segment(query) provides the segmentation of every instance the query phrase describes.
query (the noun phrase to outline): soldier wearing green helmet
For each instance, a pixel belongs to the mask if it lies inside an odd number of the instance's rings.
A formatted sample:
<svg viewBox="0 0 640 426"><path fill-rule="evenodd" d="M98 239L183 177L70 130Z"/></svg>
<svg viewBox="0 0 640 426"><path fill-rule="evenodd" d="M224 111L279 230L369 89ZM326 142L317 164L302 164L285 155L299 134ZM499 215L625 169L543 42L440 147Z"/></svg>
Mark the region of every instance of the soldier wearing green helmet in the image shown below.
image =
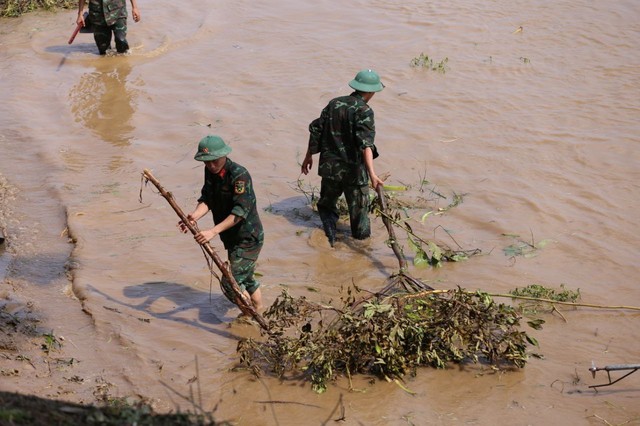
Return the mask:
<svg viewBox="0 0 640 426"><path fill-rule="evenodd" d="M249 296L256 311L260 311L262 307L262 299L258 281L254 277L255 266L264 241L263 228L257 209L255 195L250 174L245 168L227 157L231 149L220 136L208 135L200 140L194 159L205 163L204 183L196 208L186 216L193 225L208 212L212 212L215 227L198 232L194 237L199 244L203 244L219 235L227 252L231 272L242 292ZM239 306L229 282L223 276L221 283L222 291L228 299ZM178 225L182 232L187 233L187 227L180 221Z"/></svg>
<svg viewBox="0 0 640 426"><path fill-rule="evenodd" d="M383 183L374 170L373 161L378 155L374 142L375 132L374 113L368 103L376 92L382 91L384 87L378 74L370 69L363 69L348 84L354 91L350 95L338 97L331 100L322 111L320 117L312 121L309 126L310 133L307 151L301 167L301 172L307 175L313 164L312 155L320 153L318 173L321 177L321 192L317 207L326 235L332 247L336 239L336 224L339 217L337 206L338 199L343 193L348 204L352 237L356 239L365 239L370 236L369 205L369 181L374 189Z"/></svg>

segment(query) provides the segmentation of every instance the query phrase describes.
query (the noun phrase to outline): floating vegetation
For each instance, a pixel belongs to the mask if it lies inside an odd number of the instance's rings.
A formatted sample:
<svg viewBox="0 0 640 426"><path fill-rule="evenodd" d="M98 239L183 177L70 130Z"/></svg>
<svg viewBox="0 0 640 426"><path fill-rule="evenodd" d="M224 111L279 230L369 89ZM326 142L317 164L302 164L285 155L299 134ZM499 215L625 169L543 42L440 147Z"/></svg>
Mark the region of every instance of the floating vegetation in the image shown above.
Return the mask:
<svg viewBox="0 0 640 426"><path fill-rule="evenodd" d="M546 299L554 301L571 302L576 302L580 297L580 290L571 290L565 289L564 283L560 285L560 290L550 288L537 284L532 284L522 288L516 288L509 293L515 296L523 296L540 299Z"/></svg>
<svg viewBox="0 0 640 426"><path fill-rule="evenodd" d="M417 57L413 58L409 64L413 67L419 67L442 73L444 74L447 70L448 57L446 57L439 61L435 61L427 55L422 53Z"/></svg>
<svg viewBox="0 0 640 426"><path fill-rule="evenodd" d="M480 254L481 250L477 248L465 250L461 249L455 250L443 242L425 241L428 251L431 255L429 256L421 244L410 236L408 236L409 247L413 250L415 254L413 262L414 266L419 267L429 266L436 267L442 267L444 262L459 262L467 260L471 257Z"/></svg>
<svg viewBox="0 0 640 426"><path fill-rule="evenodd" d="M553 240L548 239L542 240L536 243L532 234L530 242L522 240L518 234L511 234L505 233L501 235L515 239L517 241L502 249L506 256L513 258L520 256L526 258L531 258L539 255L538 250L543 248Z"/></svg>
<svg viewBox="0 0 640 426"><path fill-rule="evenodd" d="M417 191L421 194L427 192L432 195L430 199L422 196L412 197L407 193L413 188L409 185L384 185L385 207L383 212L380 207L380 194L372 191L371 195L370 212L381 218L390 222L395 227L400 229L406 233L409 247L414 254L413 263L415 267L440 267L445 262L459 262L481 253L479 248L464 250L453 238L449 232L444 230L458 248L455 249L440 241L428 240L417 235L412 228L411 223L415 221L410 215L410 211L422 210L419 222L423 225L429 217L441 215L462 204L465 194L452 193L451 199L445 207L436 207L432 204L449 198L433 188L425 188L429 181L422 177ZM304 195L312 210L316 210L319 193L319 189L306 183L303 179L299 179L291 187ZM339 215L342 220L348 220L348 207L344 197L339 197L337 205ZM406 262L401 248L394 248L394 252L400 261L402 271ZM395 236L387 241L389 246L398 246ZM402 193L402 197L397 194Z"/></svg>
<svg viewBox="0 0 640 426"><path fill-rule="evenodd" d="M565 289L564 283L560 285L560 290L550 288L537 284L532 284L522 288L517 288L509 292L513 296L518 297L520 301L519 308L523 314L529 315L533 315L540 312L557 311L556 307L554 306L553 302L569 302L574 303L580 299L580 290L573 290Z"/></svg>
<svg viewBox="0 0 640 426"><path fill-rule="evenodd" d="M464 250L453 238L449 232L445 230L447 234L458 247L458 250L453 249L443 242L431 240L426 240L415 234L410 224L411 219L407 212L408 208L397 204L395 208L388 208L389 205L385 202L386 209L381 209L378 207L379 203L372 203L372 210L378 216L382 217L383 221L387 221L403 231L407 234L407 241L410 248L415 254L413 261L414 266L421 267L429 266L436 267L440 267L444 261L457 262L466 260L470 257L481 253L481 249ZM437 213L432 210L422 215L421 222L423 224L429 215L433 214L443 214L450 209L455 207L462 203L463 197L455 193L452 202L445 208L440 208ZM402 268L404 255L401 249L394 248L394 252L399 259ZM397 244L394 238L394 241L389 241L389 245ZM381 195L377 194L381 200ZM387 198L386 193L383 197Z"/></svg>
<svg viewBox="0 0 640 426"><path fill-rule="evenodd" d="M265 341L250 339L240 341L237 348L241 362L257 375L267 370L281 379L302 378L309 380L314 391L322 393L333 380L342 375L367 374L398 382L407 374L415 375L419 367L427 366L442 369L451 364L482 363L495 369L524 367L529 356L527 348L538 343L520 329L520 314L508 305L496 303L487 293L460 290L439 290L410 293L398 292L397 288L373 296L357 298L359 290L348 288L341 298L342 306L337 308L308 301L305 297L294 298L284 290L264 315L268 322L270 331Z"/></svg>
<svg viewBox="0 0 640 426"><path fill-rule="evenodd" d="M316 392L324 392L331 381L343 374L350 378L352 374L370 374L400 383L405 373L415 374L419 366L445 368L449 363L482 362L494 368L509 367L523 367L527 359L526 346L537 342L519 330L519 313L509 306L495 303L488 294L437 290L409 275L405 256L395 236L394 227L405 231L411 248L416 254L413 264L439 266L444 260L459 261L479 252L480 250L458 251L416 235L411 228L410 205L389 209L383 187L377 187L377 200L372 198L372 211L381 218L389 234L388 242L399 262L399 272L389 278L386 286L378 293L356 298L357 289L348 288L341 300L341 308L307 301L305 297L294 298L285 291L263 315L268 322L263 334L267 340L246 339L239 342L237 349L242 364L258 375L267 370L281 378L298 376L307 378ZM314 206L315 189L308 191L299 179L296 186ZM447 209L439 209L442 213L461 204L463 197L455 194ZM402 192L409 188L404 184Z"/></svg>

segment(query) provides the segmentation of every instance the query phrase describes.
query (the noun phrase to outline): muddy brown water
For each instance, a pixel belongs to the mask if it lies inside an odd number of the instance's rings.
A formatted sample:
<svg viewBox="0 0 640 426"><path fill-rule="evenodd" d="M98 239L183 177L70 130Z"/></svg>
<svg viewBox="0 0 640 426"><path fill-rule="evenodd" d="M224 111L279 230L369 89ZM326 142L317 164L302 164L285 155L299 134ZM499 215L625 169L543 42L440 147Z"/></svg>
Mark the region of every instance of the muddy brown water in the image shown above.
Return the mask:
<svg viewBox="0 0 640 426"><path fill-rule="evenodd" d="M420 181L443 195L465 194L461 206L419 222L428 209L412 212L414 230L452 244L445 228L464 249L481 248L483 256L437 269L411 269L412 274L436 287L478 289L501 293L531 284L579 289L584 303L640 306L638 253L639 237L640 4L634 0L612 2L562 1L433 2L378 0L366 2L209 1L193 6L162 0L140 3L142 22L130 25L131 56L99 58L90 34L79 34L72 46L66 43L74 27L75 12L39 13L0 21L0 173L20 191L7 227L15 248L0 253L3 274L26 282L23 290L41 301L40 308L50 319L78 314L46 301L47 294L82 298L85 310L77 327L58 331L71 340L90 337L104 356L95 366L112 375L114 395L138 394L154 399L159 409L191 408L188 395L196 395L199 405L241 425L329 424L342 417L345 424L566 424L639 423L640 374L596 393L587 386L607 381L604 374L591 379L589 366L640 363L640 315L637 311L582 308L547 317L543 330L532 332L545 359L533 359L520 371L495 374L476 366L443 370L422 369L405 383L414 396L392 383L356 376L353 387L341 379L323 395L314 394L307 383L252 378L249 373L229 371L237 364L235 349L238 338L258 335L254 328L231 323L238 313L209 282L205 261L192 239L177 232L176 216L164 199L148 187L140 193L142 170L148 167L186 210L193 207L202 181L202 167L192 160L197 141L209 132L221 135L234 149L230 156L252 172L267 237L258 267L267 305L285 288L323 302L338 298L340 286L379 287L397 267L381 222L374 222L374 237L364 245L351 243L344 232L335 250L328 247L303 194L294 188L308 135L307 126L331 97L348 93L347 83L361 67L377 69L387 87L371 101L377 120L378 173L390 172L389 184L413 184L413 195L430 195L430 210L445 207L448 201L416 190ZM547 242L535 257L508 257L502 249L513 243L512 233L529 242ZM448 57L444 73L409 65L422 52L438 63ZM13 390L18 385L0 377L0 389ZM316 175L303 177L309 188L320 184ZM72 288L67 282L64 265L73 270ZM66 244L66 226L77 244ZM79 300L71 304L81 313Z"/></svg>

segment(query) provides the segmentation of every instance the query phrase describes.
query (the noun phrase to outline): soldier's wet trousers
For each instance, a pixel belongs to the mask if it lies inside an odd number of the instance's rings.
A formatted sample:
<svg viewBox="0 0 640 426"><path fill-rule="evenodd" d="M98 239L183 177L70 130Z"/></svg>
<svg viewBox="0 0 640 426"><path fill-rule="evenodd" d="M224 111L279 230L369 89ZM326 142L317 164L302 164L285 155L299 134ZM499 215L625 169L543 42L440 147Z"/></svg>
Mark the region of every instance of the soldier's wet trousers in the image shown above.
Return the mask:
<svg viewBox="0 0 640 426"><path fill-rule="evenodd" d="M367 239L370 235L370 222L368 214L369 210L369 193L368 186L350 186L344 185L339 181L323 178L321 182L321 192L317 207L326 234L332 246L335 239L335 235L336 225L339 214L337 207L337 202L340 196L344 193L349 212L351 232L354 239Z"/></svg>
<svg viewBox="0 0 640 426"><path fill-rule="evenodd" d="M227 251L230 270L241 292L245 290L251 295L257 290L260 284L256 279L254 274L256 266L256 260L244 257L243 253L246 249L237 247ZM223 293L231 302L235 303L237 296L234 292L231 284L223 274L221 281L221 286ZM255 247L250 251L257 257L261 249L261 244Z"/></svg>
<svg viewBox="0 0 640 426"><path fill-rule="evenodd" d="M119 18L114 25L110 26L96 25L94 22L94 38L100 54L104 55L111 46L112 34L114 39L117 52L120 53L124 53L129 50L129 45L126 39L127 29L126 18Z"/></svg>

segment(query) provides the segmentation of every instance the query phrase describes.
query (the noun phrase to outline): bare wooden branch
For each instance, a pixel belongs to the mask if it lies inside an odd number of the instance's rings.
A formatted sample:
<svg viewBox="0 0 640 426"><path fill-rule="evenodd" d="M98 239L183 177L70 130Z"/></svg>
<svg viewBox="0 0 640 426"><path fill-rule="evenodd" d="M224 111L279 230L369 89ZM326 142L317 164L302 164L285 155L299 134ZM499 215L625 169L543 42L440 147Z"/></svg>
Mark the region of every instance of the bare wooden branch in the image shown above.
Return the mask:
<svg viewBox="0 0 640 426"><path fill-rule="evenodd" d="M378 196L379 201L381 206L380 207L382 212L381 216L383 223L387 229L389 236L389 242L393 251L399 262L399 266L400 272L406 271L407 267L407 263L405 258L398 244L392 224L386 214L387 209L386 200L382 185L378 185L376 189Z"/></svg>

